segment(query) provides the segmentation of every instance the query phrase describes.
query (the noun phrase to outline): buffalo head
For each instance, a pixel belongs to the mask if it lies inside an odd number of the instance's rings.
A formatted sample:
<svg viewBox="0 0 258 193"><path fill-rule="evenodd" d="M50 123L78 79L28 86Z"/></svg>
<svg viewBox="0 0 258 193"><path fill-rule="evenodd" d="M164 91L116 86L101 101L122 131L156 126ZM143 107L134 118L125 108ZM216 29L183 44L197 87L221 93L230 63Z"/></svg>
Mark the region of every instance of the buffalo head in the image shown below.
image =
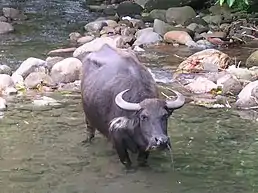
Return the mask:
<svg viewBox="0 0 258 193"><path fill-rule="evenodd" d="M177 100L164 100L156 98L152 98L146 99L138 103L132 103L128 102L123 99L123 94L129 90L129 89L123 91L116 95L115 99L115 103L122 109L129 111L135 111L132 117L119 117L114 119L111 123L111 127L114 130L122 129L128 133L130 137L126 137L130 140L129 146L132 146L132 141L135 141L135 143L146 151L154 149L162 149L166 148L170 146L170 142L169 138L167 134L167 122L169 117L175 109L181 108L185 102L185 97L177 91L173 91L177 96Z"/></svg>

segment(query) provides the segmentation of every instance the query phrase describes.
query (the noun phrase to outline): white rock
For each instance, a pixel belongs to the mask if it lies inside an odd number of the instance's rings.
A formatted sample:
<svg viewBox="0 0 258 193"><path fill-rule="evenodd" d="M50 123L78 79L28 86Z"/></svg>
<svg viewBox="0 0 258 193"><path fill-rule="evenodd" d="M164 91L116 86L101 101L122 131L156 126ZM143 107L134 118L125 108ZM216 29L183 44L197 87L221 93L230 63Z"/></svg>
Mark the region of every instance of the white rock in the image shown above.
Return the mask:
<svg viewBox="0 0 258 193"><path fill-rule="evenodd" d="M23 84L24 80L24 79L21 75L17 74L14 73L11 77L15 85L18 84Z"/></svg>
<svg viewBox="0 0 258 193"><path fill-rule="evenodd" d="M236 78L244 80L251 80L252 78L252 72L246 68L238 68L234 66L236 65L231 65L231 67L230 65L226 71L235 76Z"/></svg>
<svg viewBox="0 0 258 193"><path fill-rule="evenodd" d="M76 49L73 54L73 57L77 57L87 52L90 52L97 51L105 44L107 44L113 48L117 48L119 44L119 41L121 41L121 36L116 36L118 37L112 37L114 38L109 37L105 37L97 38L90 42L84 44Z"/></svg>
<svg viewBox="0 0 258 193"><path fill-rule="evenodd" d="M8 75L6 74L0 74L0 90L4 90L9 87L13 87L14 85L12 78Z"/></svg>
<svg viewBox="0 0 258 193"><path fill-rule="evenodd" d="M45 61L37 58L31 57L27 59L26 59L14 73L13 76L14 74L16 75L20 75L24 78L25 78L31 73L37 71L42 71L38 69L40 69L40 67L45 67Z"/></svg>
<svg viewBox="0 0 258 193"><path fill-rule="evenodd" d="M213 82L209 80L206 78L202 77L198 77L197 79L185 86L185 88L189 90L194 93L206 93L212 90L212 89L216 89L217 87L217 85Z"/></svg>
<svg viewBox="0 0 258 193"><path fill-rule="evenodd" d="M67 58L55 64L52 68L51 72L51 76L52 80L56 83L66 83L73 82L80 79L82 68L82 64L80 60L76 58L70 57L71 58Z"/></svg>
<svg viewBox="0 0 258 193"><path fill-rule="evenodd" d="M7 109L7 103L5 99L1 97L0 98L0 111L3 111Z"/></svg>

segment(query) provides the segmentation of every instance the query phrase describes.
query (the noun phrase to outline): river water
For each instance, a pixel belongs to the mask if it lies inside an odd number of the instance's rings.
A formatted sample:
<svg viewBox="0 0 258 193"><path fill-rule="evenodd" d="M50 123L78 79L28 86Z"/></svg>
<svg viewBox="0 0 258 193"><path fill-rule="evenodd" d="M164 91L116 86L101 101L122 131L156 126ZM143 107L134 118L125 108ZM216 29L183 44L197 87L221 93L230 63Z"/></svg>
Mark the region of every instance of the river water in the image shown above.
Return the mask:
<svg viewBox="0 0 258 193"><path fill-rule="evenodd" d="M258 192L258 123L248 119L244 119L235 111L223 109L209 109L188 105L174 112L169 122L169 134L172 140L174 163L174 170L171 164L170 155L166 152L158 152L151 154L149 161L151 168L140 169L135 172L128 172L124 170L110 144L101 135L97 135L92 145L86 147L81 143L85 138L85 129L84 118L79 93L53 93L48 95L59 101L61 105L54 107L35 108L31 103L31 99L36 96L22 96L9 98L9 107L3 119L0 119L0 192L9 193L128 193L134 192L141 193L217 193L225 192L234 193L247 193ZM97 16L82 8L80 2L76 1L58 0L53 1L28 0L18 4L12 1L12 5L18 6L26 12L30 20L18 25L16 34L1 36L0 40L1 52L0 57L2 62L15 67L29 56L45 59L47 53L50 49L61 47L68 44L67 38L70 31L81 30L82 25L89 21L94 20ZM173 49L168 47L161 50L153 50L145 54L145 63L162 79L169 78L170 73L159 68L170 64L177 64L180 60L172 55L188 56L192 53L187 48ZM239 58L248 56L249 50L234 50L230 53ZM2 0L1 6L9 5L8 1Z"/></svg>

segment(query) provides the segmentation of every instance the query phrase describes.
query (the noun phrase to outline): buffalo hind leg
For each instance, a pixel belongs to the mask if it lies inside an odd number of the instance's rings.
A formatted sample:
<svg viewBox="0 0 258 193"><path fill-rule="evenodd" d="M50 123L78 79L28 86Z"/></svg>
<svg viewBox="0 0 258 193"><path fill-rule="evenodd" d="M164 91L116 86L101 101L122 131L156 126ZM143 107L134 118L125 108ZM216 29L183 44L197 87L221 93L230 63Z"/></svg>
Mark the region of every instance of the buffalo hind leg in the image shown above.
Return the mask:
<svg viewBox="0 0 258 193"><path fill-rule="evenodd" d="M87 143L91 143L95 136L95 133L96 129L90 125L89 121L86 119L86 136L87 134L86 140L85 140L81 143L86 144Z"/></svg>
<svg viewBox="0 0 258 193"><path fill-rule="evenodd" d="M149 156L149 152L144 151L140 151L138 155L137 162L138 160L138 165L142 167L144 167L148 166L147 160Z"/></svg>

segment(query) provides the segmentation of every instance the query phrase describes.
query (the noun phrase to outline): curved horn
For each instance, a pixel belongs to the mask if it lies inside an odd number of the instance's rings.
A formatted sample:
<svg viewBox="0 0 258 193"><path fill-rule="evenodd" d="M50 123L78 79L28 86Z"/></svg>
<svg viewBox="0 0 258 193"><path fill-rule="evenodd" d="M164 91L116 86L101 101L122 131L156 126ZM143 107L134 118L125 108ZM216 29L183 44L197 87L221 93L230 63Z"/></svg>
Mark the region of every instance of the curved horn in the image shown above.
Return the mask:
<svg viewBox="0 0 258 193"><path fill-rule="evenodd" d="M185 97L180 93L176 91L172 90L170 91L174 92L177 96L177 99L175 100L166 100L166 106L170 109L176 109L180 108L184 105L185 101Z"/></svg>
<svg viewBox="0 0 258 193"><path fill-rule="evenodd" d="M115 103L121 108L125 110L132 110L136 111L141 109L140 105L137 103L131 103L127 102L122 98L123 94L129 90L130 89L127 89L123 91L116 95L115 99Z"/></svg>

